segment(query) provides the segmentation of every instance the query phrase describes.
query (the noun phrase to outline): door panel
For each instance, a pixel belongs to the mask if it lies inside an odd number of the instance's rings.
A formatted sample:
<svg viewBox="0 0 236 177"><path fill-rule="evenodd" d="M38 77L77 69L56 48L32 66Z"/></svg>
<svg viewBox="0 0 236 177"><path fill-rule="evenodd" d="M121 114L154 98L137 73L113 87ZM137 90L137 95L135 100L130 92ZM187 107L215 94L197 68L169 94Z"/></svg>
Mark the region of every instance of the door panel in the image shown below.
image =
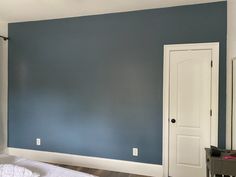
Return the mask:
<svg viewBox="0 0 236 177"><path fill-rule="evenodd" d="M211 62L212 54L211 50L187 50L185 51L171 51L170 56L170 110L169 115L170 119L176 119L175 123L169 123L169 131L170 135L169 140L169 175L173 177L205 177L205 158L204 148L210 146L210 120L211 98Z"/></svg>
<svg viewBox="0 0 236 177"><path fill-rule="evenodd" d="M200 158L199 154L200 144L200 137L196 136L189 136L177 135L177 164L180 165L196 166L200 166ZM187 149L185 148L188 147ZM190 157L192 158L189 158Z"/></svg>

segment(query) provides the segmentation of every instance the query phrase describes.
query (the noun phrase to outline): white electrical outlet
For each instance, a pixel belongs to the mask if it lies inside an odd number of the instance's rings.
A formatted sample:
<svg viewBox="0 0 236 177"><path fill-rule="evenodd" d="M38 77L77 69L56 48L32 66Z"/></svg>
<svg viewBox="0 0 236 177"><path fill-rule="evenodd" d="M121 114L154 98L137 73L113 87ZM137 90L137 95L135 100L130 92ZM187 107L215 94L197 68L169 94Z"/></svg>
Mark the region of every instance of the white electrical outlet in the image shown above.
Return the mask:
<svg viewBox="0 0 236 177"><path fill-rule="evenodd" d="M36 140L36 145L39 146L41 145L41 140L42 139L38 138Z"/></svg>
<svg viewBox="0 0 236 177"><path fill-rule="evenodd" d="M136 156L137 158L138 154L138 148L133 148L133 156Z"/></svg>

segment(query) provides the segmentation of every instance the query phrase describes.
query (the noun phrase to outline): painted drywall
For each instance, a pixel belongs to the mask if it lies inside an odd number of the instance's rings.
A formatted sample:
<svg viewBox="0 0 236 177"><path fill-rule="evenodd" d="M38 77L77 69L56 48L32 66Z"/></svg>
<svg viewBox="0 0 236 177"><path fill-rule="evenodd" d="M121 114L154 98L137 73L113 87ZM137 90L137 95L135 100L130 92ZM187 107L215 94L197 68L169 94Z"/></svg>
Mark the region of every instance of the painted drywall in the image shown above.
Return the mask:
<svg viewBox="0 0 236 177"><path fill-rule="evenodd" d="M7 146L7 86L8 78L7 80L8 70L8 61L7 57L8 53L8 42L1 39L0 40L0 152L4 152ZM0 35L2 35L7 36L8 32L8 24L5 22L1 22L0 20Z"/></svg>
<svg viewBox="0 0 236 177"><path fill-rule="evenodd" d="M159 8L186 5L205 3L221 1L224 0L130 0L98 0L70 0L68 4L68 0L55 0L51 1L45 0L36 1L28 0L11 0L9 1L0 1L0 19L10 22L16 22L31 21L51 19L63 18L83 16L92 15L105 14L117 12L123 12L139 10Z"/></svg>
<svg viewBox="0 0 236 177"><path fill-rule="evenodd" d="M236 19L236 1L234 0L228 0L228 23L227 42L228 47L227 48L227 127L226 132L227 148L231 149L231 112L232 92L232 61L235 57L236 60ZM234 138L236 138L236 135L234 135ZM234 149L236 148L235 146Z"/></svg>
<svg viewBox="0 0 236 177"><path fill-rule="evenodd" d="M227 15L226 2L216 3L123 13L45 21L9 24L9 35L11 39L9 43L9 133L8 146L13 147L75 154L157 164L162 164L162 132L163 66L163 45L177 43L220 42L220 76L219 143L220 147L225 147L225 118L226 110L225 106L226 90L226 37ZM132 147L139 147L139 157L132 157ZM42 146L35 146L35 138L42 138Z"/></svg>

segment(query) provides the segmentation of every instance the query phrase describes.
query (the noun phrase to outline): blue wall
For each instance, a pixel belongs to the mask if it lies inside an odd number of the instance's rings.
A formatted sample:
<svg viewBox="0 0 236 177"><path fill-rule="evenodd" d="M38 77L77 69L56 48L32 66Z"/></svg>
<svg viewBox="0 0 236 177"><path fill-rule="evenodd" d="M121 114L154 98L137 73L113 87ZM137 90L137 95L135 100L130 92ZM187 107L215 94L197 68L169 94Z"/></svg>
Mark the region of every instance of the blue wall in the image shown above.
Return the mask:
<svg viewBox="0 0 236 177"><path fill-rule="evenodd" d="M33 149L100 157L158 164L162 164L162 115L163 83L163 45L177 43L216 42L220 42L220 77L219 142L221 147L225 147L226 81L226 22L227 6L226 2L216 3L122 13L44 21L9 24L9 130L9 136L8 143L9 147ZM132 147L139 147L140 157L132 157ZM35 146L35 141L38 137L42 139L42 146Z"/></svg>

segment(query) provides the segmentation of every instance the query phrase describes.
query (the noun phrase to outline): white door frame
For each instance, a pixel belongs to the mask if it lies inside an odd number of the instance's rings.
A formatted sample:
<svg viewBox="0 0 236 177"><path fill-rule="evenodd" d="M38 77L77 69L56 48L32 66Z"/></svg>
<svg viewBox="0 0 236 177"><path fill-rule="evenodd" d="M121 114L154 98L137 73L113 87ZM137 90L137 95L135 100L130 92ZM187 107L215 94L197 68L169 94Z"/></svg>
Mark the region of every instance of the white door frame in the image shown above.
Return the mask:
<svg viewBox="0 0 236 177"><path fill-rule="evenodd" d="M211 107L212 111L211 124L210 141L211 145L218 146L218 100L219 78L219 45L218 41L213 43L204 43L186 44L182 44L164 45L164 57L163 90L163 154L163 177L168 177L169 165L169 97L170 67L170 52L172 51L195 50L211 50L212 52L212 59L213 63L212 72L212 84Z"/></svg>

